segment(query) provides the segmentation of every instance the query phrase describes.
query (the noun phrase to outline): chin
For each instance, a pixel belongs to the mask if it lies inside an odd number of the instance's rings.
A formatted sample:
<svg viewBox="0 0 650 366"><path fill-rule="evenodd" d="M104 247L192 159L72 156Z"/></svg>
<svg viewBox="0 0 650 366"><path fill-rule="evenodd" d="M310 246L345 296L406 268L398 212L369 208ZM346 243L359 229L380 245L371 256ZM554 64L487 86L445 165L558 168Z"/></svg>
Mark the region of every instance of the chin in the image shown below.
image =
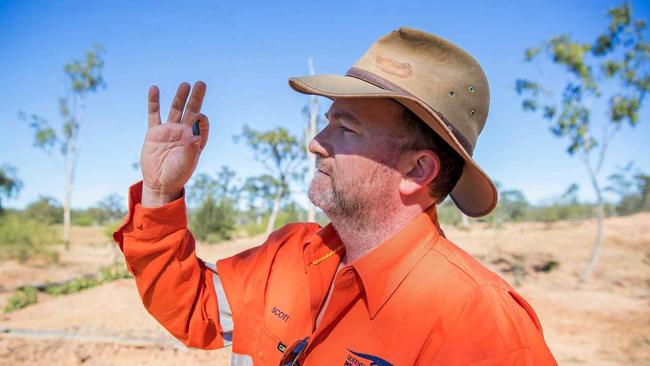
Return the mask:
<svg viewBox="0 0 650 366"><path fill-rule="evenodd" d="M331 186L325 182L321 179L315 177L312 181L309 187L308 193L308 197L311 202L325 212L327 212L331 205L333 201L333 195Z"/></svg>

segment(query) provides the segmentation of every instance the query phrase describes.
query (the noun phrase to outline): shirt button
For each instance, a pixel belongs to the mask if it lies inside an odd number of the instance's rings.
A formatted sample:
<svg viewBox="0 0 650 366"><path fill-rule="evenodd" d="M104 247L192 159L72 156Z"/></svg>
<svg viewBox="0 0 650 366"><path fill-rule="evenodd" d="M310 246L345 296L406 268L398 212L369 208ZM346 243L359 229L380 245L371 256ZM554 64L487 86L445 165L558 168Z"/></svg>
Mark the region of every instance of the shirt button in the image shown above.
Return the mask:
<svg viewBox="0 0 650 366"><path fill-rule="evenodd" d="M136 227L138 228L136 229L143 230L143 226L142 223L137 223Z"/></svg>
<svg viewBox="0 0 650 366"><path fill-rule="evenodd" d="M258 358L262 359L264 354L263 351L259 351L257 355L258 357Z"/></svg>

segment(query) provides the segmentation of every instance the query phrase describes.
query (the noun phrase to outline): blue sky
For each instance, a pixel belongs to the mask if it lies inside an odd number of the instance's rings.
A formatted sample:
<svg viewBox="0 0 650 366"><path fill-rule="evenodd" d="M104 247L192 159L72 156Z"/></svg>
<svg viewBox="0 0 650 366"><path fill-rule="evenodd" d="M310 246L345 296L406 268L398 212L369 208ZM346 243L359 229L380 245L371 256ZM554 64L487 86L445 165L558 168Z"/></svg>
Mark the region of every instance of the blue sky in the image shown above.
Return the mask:
<svg viewBox="0 0 650 366"><path fill-rule="evenodd" d="M579 40L590 41L607 27L606 10L619 1L420 1L408 2L386 1L215 2L145 1L0 1L0 164L14 164L25 186L17 199L9 201L7 206L22 207L40 195L51 195L61 201L63 188L63 164L32 146L32 130L17 117L20 110L43 116L53 124L59 126L58 99L65 91L65 77L61 67L97 42L106 47L104 76L108 87L90 96L80 135L80 152L75 182L74 207L85 207L114 192L125 196L129 185L140 179L140 173L130 166L138 157L146 126L146 88L155 83L160 87L163 119L178 82L203 80L209 85L203 110L211 119L211 137L196 170L214 174L221 165L228 165L242 177L261 173L262 167L244 146L235 144L232 138L246 124L261 130L283 126L298 134L303 126L302 108L309 98L289 89L286 78L307 73L307 57L314 57L317 73L344 73L376 39L403 24L431 32L451 41L465 49L482 63L491 87L491 105L487 123L475 152L475 158L490 175L506 187L520 189L535 204L561 194L572 181L581 185L581 199L590 200L593 196L582 164L565 153L566 141L553 137L539 115L522 112L513 84L517 78L527 77L554 83L563 75L546 63L534 65L523 63L523 50L559 33L567 33ZM611 145L605 173L632 160L646 173L650 172L650 132L649 109L647 100L637 129L623 128ZM650 21L650 3L632 0L636 15Z"/></svg>

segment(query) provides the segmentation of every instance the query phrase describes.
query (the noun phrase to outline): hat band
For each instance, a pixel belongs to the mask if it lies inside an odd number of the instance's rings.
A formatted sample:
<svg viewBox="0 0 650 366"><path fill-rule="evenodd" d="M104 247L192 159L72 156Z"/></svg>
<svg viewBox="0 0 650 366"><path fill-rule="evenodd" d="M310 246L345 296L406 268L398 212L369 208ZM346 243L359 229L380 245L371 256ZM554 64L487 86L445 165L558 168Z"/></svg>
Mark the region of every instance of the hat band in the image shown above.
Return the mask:
<svg viewBox="0 0 650 366"><path fill-rule="evenodd" d="M386 90L401 94L410 97L415 98L435 112L440 119L444 122L461 145L468 153L471 156L473 152L473 146L469 141L454 125L449 122L436 110L416 96L399 86L369 71L356 67L352 67L347 71L346 76L353 77L364 81Z"/></svg>

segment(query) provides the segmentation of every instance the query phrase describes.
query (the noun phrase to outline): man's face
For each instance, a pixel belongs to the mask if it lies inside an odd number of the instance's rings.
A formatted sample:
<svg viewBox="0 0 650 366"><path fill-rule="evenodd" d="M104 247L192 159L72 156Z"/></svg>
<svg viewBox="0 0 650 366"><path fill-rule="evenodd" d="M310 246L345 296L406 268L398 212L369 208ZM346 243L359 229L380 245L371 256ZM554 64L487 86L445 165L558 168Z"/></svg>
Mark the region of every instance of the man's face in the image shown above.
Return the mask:
<svg viewBox="0 0 650 366"><path fill-rule="evenodd" d="M364 216L376 216L389 203L399 199L399 184L402 177L396 166L399 156L399 143L405 136L404 132L399 130L398 118L402 107L395 101L388 99L358 99L349 98L335 100L327 114L329 124L309 143L309 150L316 155L316 172L309 188L309 199L329 216L334 215L341 217L360 218Z"/></svg>

